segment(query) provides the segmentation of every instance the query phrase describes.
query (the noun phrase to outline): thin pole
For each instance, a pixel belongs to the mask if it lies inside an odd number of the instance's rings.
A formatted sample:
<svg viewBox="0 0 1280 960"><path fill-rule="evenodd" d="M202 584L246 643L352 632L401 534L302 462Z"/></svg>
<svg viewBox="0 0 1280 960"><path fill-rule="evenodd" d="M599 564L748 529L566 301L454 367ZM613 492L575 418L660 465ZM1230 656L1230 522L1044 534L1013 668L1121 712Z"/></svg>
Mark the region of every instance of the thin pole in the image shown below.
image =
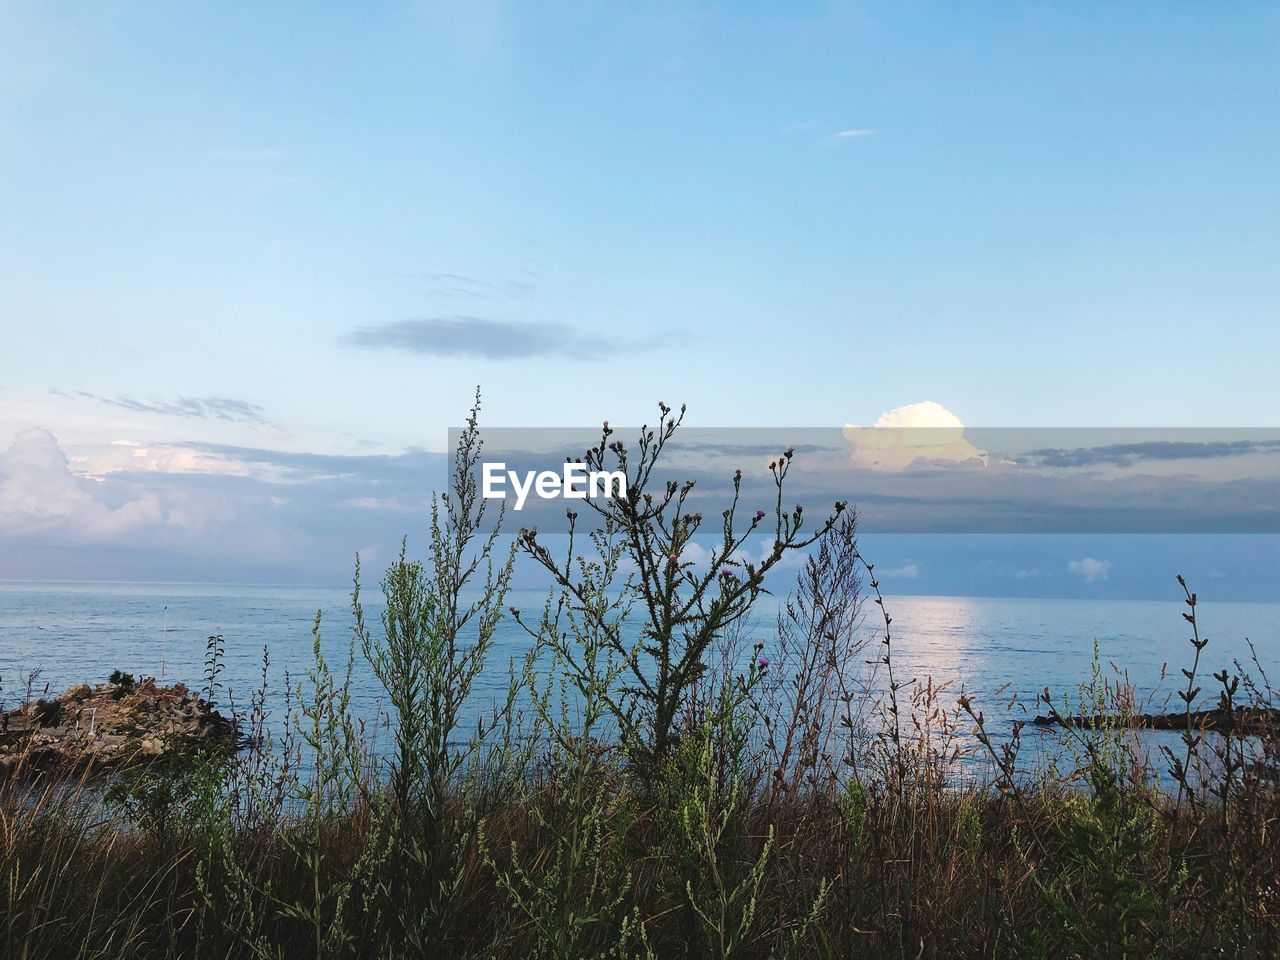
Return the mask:
<svg viewBox="0 0 1280 960"><path fill-rule="evenodd" d="M164 607L164 616L162 636L162 649L160 679L163 682L165 678L165 669L167 649L167 603Z"/></svg>

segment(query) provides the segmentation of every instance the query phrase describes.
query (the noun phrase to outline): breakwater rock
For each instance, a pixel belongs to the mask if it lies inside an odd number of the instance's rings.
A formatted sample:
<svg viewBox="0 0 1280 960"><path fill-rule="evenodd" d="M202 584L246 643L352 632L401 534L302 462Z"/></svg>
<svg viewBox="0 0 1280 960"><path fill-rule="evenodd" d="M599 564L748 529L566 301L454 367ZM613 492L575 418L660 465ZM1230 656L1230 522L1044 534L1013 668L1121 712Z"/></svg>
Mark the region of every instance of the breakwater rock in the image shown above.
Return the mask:
<svg viewBox="0 0 1280 960"><path fill-rule="evenodd" d="M1280 708L1238 707L1230 711L1219 708L1191 711L1191 726L1194 731L1229 732L1246 735L1255 735L1280 729ZM1040 726L1062 725L1102 727L1122 726L1127 728L1178 731L1187 728L1187 713L1183 711L1170 713L1141 713L1123 717L1103 714L1077 716L1041 715L1034 718L1033 723Z"/></svg>
<svg viewBox="0 0 1280 960"><path fill-rule="evenodd" d="M125 761L144 760L171 756L200 746L232 749L236 741L236 725L180 682L165 687L148 678L135 683L131 677L116 674L108 684L73 686L55 698L34 699L13 710L0 713L0 772L51 766L96 767L108 768Z"/></svg>

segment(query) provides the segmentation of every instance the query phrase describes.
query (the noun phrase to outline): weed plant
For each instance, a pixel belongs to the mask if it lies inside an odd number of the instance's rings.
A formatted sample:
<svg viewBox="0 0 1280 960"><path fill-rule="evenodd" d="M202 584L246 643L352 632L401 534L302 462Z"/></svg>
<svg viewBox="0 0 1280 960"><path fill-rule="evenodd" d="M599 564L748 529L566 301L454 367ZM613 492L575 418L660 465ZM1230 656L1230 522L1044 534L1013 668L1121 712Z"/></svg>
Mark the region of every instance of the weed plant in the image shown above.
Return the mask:
<svg viewBox="0 0 1280 960"><path fill-rule="evenodd" d="M607 426L586 461L626 471L629 486L589 526L571 517L567 549L559 556L531 530L505 548L473 480L482 448L478 398L459 441L448 492L434 504L423 558L408 540L379 583L386 608L377 624L366 618L357 563L348 644L332 661L321 651L328 621L316 614L311 669L275 696L265 650L261 688L239 705L221 685L222 637L210 638L202 695L237 716L243 747L234 754L197 750L127 767L108 778L13 764L0 786L0 956L19 958L389 958L1180 957L1280 955L1280 757L1274 693L1259 661L1201 678L1202 602L1179 577L1189 642L1179 744L1152 752L1132 726L1141 707L1127 681L1110 679L1100 661L1076 691L1044 692L1040 704L1056 722L1053 753L1026 758L1021 725L995 731L977 702L941 678L902 678L893 658L900 638L873 566L858 550L856 514L840 503L811 527L802 508L783 505L790 451L773 460L773 512L742 513L738 475L729 505L711 522L690 506L691 484L652 485L653 469L684 416L662 405L660 423L626 446ZM512 617L528 634L528 656L511 665L509 691L495 704L476 703L476 680L491 660L501 618ZM744 625L786 555L806 553L771 638L751 638ZM382 687L390 746L381 750L351 708L351 675L362 658ZM541 612L505 607L515 563L523 558L554 583ZM714 527L716 551L709 565L692 559L691 538ZM757 561L743 547L762 535L772 544ZM1206 695L1219 721L1205 725Z"/></svg>

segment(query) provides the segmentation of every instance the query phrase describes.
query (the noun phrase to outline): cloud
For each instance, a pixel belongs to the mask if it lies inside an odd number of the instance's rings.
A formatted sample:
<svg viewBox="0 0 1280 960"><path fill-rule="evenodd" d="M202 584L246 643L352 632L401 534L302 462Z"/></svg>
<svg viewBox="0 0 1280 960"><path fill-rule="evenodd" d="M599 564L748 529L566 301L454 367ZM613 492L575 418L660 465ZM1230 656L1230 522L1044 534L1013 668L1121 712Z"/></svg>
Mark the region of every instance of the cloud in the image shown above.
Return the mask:
<svg viewBox="0 0 1280 960"><path fill-rule="evenodd" d="M921 569L920 565L914 561L910 561L897 568L881 569L877 566L876 573L879 578L903 579L914 579L919 576Z"/></svg>
<svg viewBox="0 0 1280 960"><path fill-rule="evenodd" d="M963 424L957 416L937 402L931 401L923 401L896 408L881 414L872 427L883 429L923 428L949 430L963 430Z"/></svg>
<svg viewBox="0 0 1280 960"><path fill-rule="evenodd" d="M1088 583L1092 583L1107 580L1113 565L1110 561L1087 558L1069 561L1067 567L1069 573L1081 577Z"/></svg>
<svg viewBox="0 0 1280 960"><path fill-rule="evenodd" d="M844 425L843 433L850 446L850 458L857 467L899 472L914 464L986 464L986 454L964 438L964 425L956 415L935 401L924 401L892 409L882 414L869 429L849 424Z"/></svg>
<svg viewBox="0 0 1280 960"><path fill-rule="evenodd" d="M131 411L194 419L218 420L264 426L271 425L262 407L246 401L220 396L194 397L181 397L171 400L153 399L147 402L128 396L105 397L84 391L75 391L74 395ZM54 388L53 393L69 398L73 395Z"/></svg>
<svg viewBox="0 0 1280 960"><path fill-rule="evenodd" d="M1045 448L1028 451L1019 459L1018 463L1056 468L1073 468L1106 465L1128 467L1138 462L1219 459L1280 451L1280 439L1263 440L1209 441L1151 441L1111 444L1096 447L1060 448Z"/></svg>
<svg viewBox="0 0 1280 960"><path fill-rule="evenodd" d="M347 335L343 340L350 345L368 349L393 349L412 353L445 357L474 357L488 359L520 359L538 357L558 357L580 360L598 359L622 350L652 349L657 342L629 342L585 333L561 324L541 322L536 323L493 320L467 316L450 316L429 319L403 320L382 325L361 328Z"/></svg>
<svg viewBox="0 0 1280 960"><path fill-rule="evenodd" d="M141 444L126 440L117 440L106 446L96 448L71 459L72 469L78 474L98 481L114 474L203 474L237 476L250 476L253 471L250 464L221 454L200 449L190 445L166 443L156 444Z"/></svg>
<svg viewBox="0 0 1280 960"><path fill-rule="evenodd" d="M428 452L415 447L398 454L357 455L286 451L219 444L190 443L183 445L183 449L210 455L247 466L256 478L281 483L337 482L380 487L394 486L402 492L420 490L423 482L432 483L444 476L449 454ZM367 495L367 490L362 489L351 496Z"/></svg>
<svg viewBox="0 0 1280 960"><path fill-rule="evenodd" d="M852 139L868 137L874 135L876 131L872 129L864 128L853 128L836 132L833 136L838 139Z"/></svg>
<svg viewBox="0 0 1280 960"><path fill-rule="evenodd" d="M146 527L164 522L165 514L158 499L153 495L143 494L112 502L94 481L75 475L56 438L46 430L35 428L18 432L8 450L0 455L0 536L25 536L35 534L67 534L93 542L116 539Z"/></svg>
<svg viewBox="0 0 1280 960"><path fill-rule="evenodd" d="M68 455L49 431L36 429L19 432L8 451L0 447L0 576L42 577L90 575L109 578L134 575L223 579L259 575L318 583L349 570L355 548L381 543L389 553L429 510L432 494L446 478L447 454L413 450L398 454L362 456L303 453L191 443L143 444L121 441Z"/></svg>

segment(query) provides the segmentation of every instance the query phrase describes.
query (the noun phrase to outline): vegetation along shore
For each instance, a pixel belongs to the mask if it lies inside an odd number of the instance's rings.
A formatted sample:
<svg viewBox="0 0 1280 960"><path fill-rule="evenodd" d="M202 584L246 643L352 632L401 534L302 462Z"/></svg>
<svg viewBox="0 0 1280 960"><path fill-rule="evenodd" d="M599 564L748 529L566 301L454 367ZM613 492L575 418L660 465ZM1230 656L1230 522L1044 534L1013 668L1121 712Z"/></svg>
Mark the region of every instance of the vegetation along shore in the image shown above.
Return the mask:
<svg viewBox="0 0 1280 960"><path fill-rule="evenodd" d="M1273 957L1280 954L1280 743L1274 694L1260 662L1202 676L1204 603L1180 577L1169 615L1189 632L1178 713L1154 717L1100 669L1071 691L1046 691L1037 709L1056 746L1050 754L1024 749L1020 725L993 731L979 702L934 678L900 676L891 601L859 546L854 509L784 507L790 452L774 460L775 510L741 514L736 500L712 520L687 509L688 485L645 486L683 414L662 406L660 423L625 441L605 428L587 466L625 472L625 495L584 505L599 521L560 550L529 530L504 547L477 489L478 403L458 443L449 492L436 502L422 559L405 549L383 574L381 622L366 618L364 580L357 565L346 656L325 658L316 617L313 667L274 716L264 688L238 708L224 702L216 637L200 691L121 676L50 699L28 696L5 716L0 793L0 956L29 958L788 957ZM514 618L529 634L527 659L512 666L510 690L473 726L474 685L502 619ZM389 743L379 743L350 707L350 678L357 657L367 661L383 689ZM802 561L767 650L742 629L756 599L782 582L785 557ZM533 564L555 582L542 610L509 610L508 590L516 563ZM715 562L693 564L686 549L698 533L715 535ZM767 533L775 547L747 560L743 544ZM955 758L976 743L985 777ZM1143 726L1177 732L1151 750Z"/></svg>

